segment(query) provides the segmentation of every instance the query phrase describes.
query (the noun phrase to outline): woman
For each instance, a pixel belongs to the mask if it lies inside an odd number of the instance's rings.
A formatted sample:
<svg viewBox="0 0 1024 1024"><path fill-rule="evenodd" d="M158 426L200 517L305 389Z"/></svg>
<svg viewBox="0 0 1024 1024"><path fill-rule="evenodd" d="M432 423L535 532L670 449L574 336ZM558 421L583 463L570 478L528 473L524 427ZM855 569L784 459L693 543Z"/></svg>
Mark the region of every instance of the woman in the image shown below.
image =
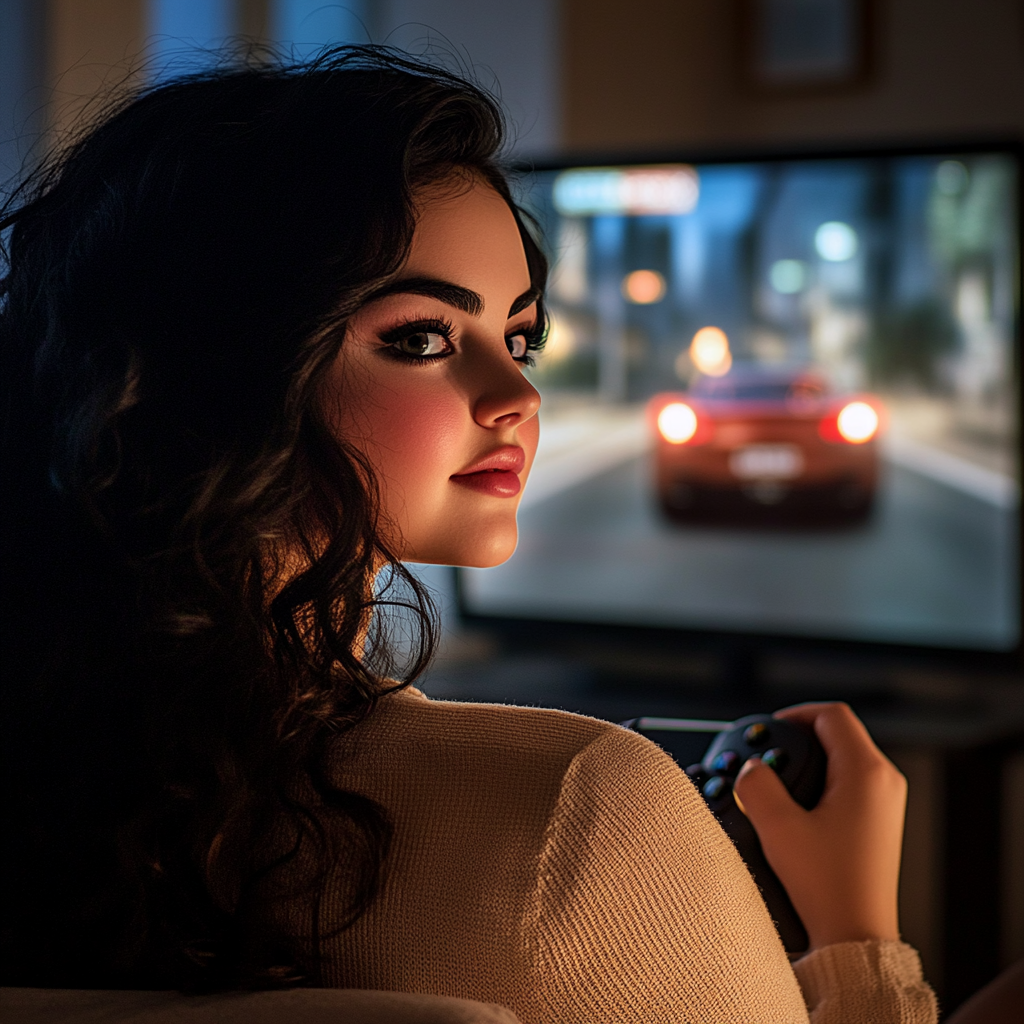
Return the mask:
<svg viewBox="0 0 1024 1024"><path fill-rule="evenodd" d="M525 1021L804 1020L804 995L816 1020L933 1020L935 1008L912 951L899 943L894 906L904 784L844 707L814 706L787 713L815 726L831 756L828 790L817 812L796 812L770 770L751 764L737 788L809 930L814 951L799 964L802 994L750 877L684 775L647 740L612 725L560 712L434 703L404 685L427 663L433 638L429 603L402 560L493 566L513 552L517 498L536 449L538 395L522 372L543 340L545 263L495 162L502 141L500 113L484 94L453 76L382 51L352 48L303 68L251 67L215 72L148 90L95 127L14 198L2 223L11 230L1 327L4 409L4 579L6 872L3 953L7 984L208 988L330 985L455 995L508 1005ZM409 665L396 667L388 621L413 634Z"/></svg>

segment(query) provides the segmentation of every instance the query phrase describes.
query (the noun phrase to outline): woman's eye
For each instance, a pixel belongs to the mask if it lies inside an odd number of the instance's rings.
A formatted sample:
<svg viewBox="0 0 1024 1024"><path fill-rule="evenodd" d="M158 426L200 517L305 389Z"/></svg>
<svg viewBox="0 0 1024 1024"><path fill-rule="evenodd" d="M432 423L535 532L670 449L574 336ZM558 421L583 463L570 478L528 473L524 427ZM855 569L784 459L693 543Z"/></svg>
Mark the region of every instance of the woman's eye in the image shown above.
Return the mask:
<svg viewBox="0 0 1024 1024"><path fill-rule="evenodd" d="M395 348L402 354L417 357L427 357L444 354L450 349L450 343L444 335L438 333L423 331L419 331L405 336L393 343Z"/></svg>
<svg viewBox="0 0 1024 1024"><path fill-rule="evenodd" d="M527 340L524 335L517 335L506 338L506 345L513 359L522 360L527 358L529 349Z"/></svg>

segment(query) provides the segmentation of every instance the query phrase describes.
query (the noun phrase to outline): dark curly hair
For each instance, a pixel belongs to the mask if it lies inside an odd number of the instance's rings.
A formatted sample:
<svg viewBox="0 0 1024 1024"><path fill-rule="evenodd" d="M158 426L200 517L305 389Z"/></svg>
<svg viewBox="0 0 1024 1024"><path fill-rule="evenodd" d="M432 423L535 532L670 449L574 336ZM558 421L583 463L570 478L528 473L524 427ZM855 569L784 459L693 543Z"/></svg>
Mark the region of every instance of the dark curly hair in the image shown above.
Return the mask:
<svg viewBox="0 0 1024 1024"><path fill-rule="evenodd" d="M356 308L400 271L413 235L415 191L466 169L482 176L506 199L518 219L534 286L543 287L546 267L497 164L504 138L501 111L485 92L456 76L383 48L336 48L309 64L241 63L143 89L92 126L16 190L0 214L6 245L0 316L3 783L2 982L19 985L216 988L318 982L320 894L327 870L344 863L352 876L349 925L366 909L382 883L390 833L386 809L331 782L328 761L332 737L363 719L382 695L414 679L430 657L435 634L429 597L382 540L373 472L359 452L333 439L318 413L318 390ZM397 613L416 638L402 665L396 665L387 625ZM299 900L309 926L300 934L283 933L274 906Z"/></svg>

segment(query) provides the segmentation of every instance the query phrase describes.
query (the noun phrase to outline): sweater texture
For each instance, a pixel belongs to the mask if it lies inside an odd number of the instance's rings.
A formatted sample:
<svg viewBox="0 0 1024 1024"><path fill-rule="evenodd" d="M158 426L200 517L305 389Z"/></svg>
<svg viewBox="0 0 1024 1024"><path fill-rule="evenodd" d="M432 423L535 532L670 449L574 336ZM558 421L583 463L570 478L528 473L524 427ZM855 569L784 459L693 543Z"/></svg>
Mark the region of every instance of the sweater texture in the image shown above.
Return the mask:
<svg viewBox="0 0 1024 1024"><path fill-rule="evenodd" d="M390 815L395 831L386 880L378 899L355 925L325 940L324 982L330 986L452 996L507 1006L526 1024L729 1024L734 1023L935 1024L936 1004L914 951L900 942L844 943L811 953L791 967L759 892L734 847L684 773L659 747L640 735L603 721L553 710L432 701L411 687L384 698L370 717L339 740L332 754L333 782L377 800ZM347 904L347 878L341 866L328 883L320 934L330 936L340 923L335 909Z"/></svg>

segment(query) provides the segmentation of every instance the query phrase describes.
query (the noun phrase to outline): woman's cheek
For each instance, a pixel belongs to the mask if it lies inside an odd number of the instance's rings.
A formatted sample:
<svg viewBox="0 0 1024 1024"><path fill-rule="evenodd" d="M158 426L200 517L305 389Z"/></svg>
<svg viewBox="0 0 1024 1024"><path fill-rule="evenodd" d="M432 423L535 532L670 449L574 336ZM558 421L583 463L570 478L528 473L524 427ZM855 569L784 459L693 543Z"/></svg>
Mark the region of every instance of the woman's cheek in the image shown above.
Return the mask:
<svg viewBox="0 0 1024 1024"><path fill-rule="evenodd" d="M447 483L449 476L464 467L471 454L466 452L466 440L462 422L466 414L442 387L404 388L394 394L394 401L381 408L372 425L373 444L378 453L378 470L395 484L401 485L411 499L412 493L432 484Z"/></svg>

